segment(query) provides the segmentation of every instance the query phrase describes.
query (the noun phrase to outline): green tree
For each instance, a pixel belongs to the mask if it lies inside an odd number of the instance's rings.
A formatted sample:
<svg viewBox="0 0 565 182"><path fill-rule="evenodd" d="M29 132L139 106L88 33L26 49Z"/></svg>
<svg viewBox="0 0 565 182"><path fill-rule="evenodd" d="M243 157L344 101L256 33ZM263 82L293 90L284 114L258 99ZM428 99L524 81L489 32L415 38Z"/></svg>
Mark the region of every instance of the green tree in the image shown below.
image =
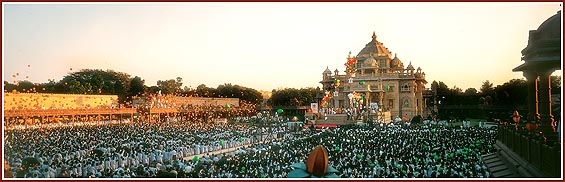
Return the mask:
<svg viewBox="0 0 565 182"><path fill-rule="evenodd" d="M159 92L160 88L156 86L151 86L146 88L146 92L150 93L151 94L157 94Z"/></svg>
<svg viewBox="0 0 565 182"><path fill-rule="evenodd" d="M142 80L142 78L136 76L130 81L130 85L129 88L130 88L127 93L126 103L127 105L125 106L129 106L130 103L132 103L133 99L134 96L138 96L146 92L147 88L145 85L145 80Z"/></svg>
<svg viewBox="0 0 565 182"><path fill-rule="evenodd" d="M196 91L198 95L198 96L203 97L217 97L217 90L214 88L210 88L205 85L206 84L202 84L198 86L197 87Z"/></svg>
<svg viewBox="0 0 565 182"><path fill-rule="evenodd" d="M245 101L256 104L260 103L262 100L262 96L260 92L254 89L245 87L244 86L234 85L230 84L232 83L226 83L222 85L218 85L217 89L208 88L204 85L200 85L197 89L197 91L200 90L200 93L206 94L206 92L211 93L215 93L215 96L219 97L234 98L238 98L242 101Z"/></svg>
<svg viewBox="0 0 565 182"><path fill-rule="evenodd" d="M470 96L476 95L478 92L475 88L469 88L465 90L464 94Z"/></svg>
<svg viewBox="0 0 565 182"><path fill-rule="evenodd" d="M172 79L166 80L165 81L159 80L157 81L157 85L161 91L162 94L173 94L180 93L181 91L182 82L182 78L178 77L176 79Z"/></svg>
<svg viewBox="0 0 565 182"><path fill-rule="evenodd" d="M118 95L119 102L124 104L127 93L129 89L131 79L129 74L115 71L111 70L89 69L84 69L79 71L71 73L63 78L56 86L54 90L58 93L92 94L114 95Z"/></svg>
<svg viewBox="0 0 565 182"><path fill-rule="evenodd" d="M130 89L128 92L130 96L137 96L145 92L146 88L145 84L145 80L142 80L140 77L136 76L131 80L130 85Z"/></svg>
<svg viewBox="0 0 565 182"><path fill-rule="evenodd" d="M43 93L59 93L57 89L61 89L57 87L60 87L59 83L55 82L54 80L50 80L49 82L40 84L39 89L38 87L38 92Z"/></svg>
<svg viewBox="0 0 565 182"><path fill-rule="evenodd" d="M8 82L9 81L4 81L4 92L11 92L11 91L16 89L16 85Z"/></svg>
<svg viewBox="0 0 565 182"><path fill-rule="evenodd" d="M6 92L10 92L14 90L18 91L19 92L32 92L32 89L35 88L37 89L34 83L31 82L27 80L21 80L16 82L18 83L16 84L12 84L6 81L4 81L4 89Z"/></svg>
<svg viewBox="0 0 565 182"><path fill-rule="evenodd" d="M482 85L480 89L480 93L478 93L482 96L493 96L494 94L494 88L492 82L491 84L489 80L486 80Z"/></svg>
<svg viewBox="0 0 565 182"><path fill-rule="evenodd" d="M453 89L449 90L453 93L451 94L463 94L463 93L462 89L454 85Z"/></svg>
<svg viewBox="0 0 565 182"><path fill-rule="evenodd" d="M495 103L493 104L500 105L512 105L513 107L524 106L524 108L527 103L528 92L527 89L527 81L523 79L512 79L502 85L499 85L494 88L495 96Z"/></svg>
<svg viewBox="0 0 565 182"><path fill-rule="evenodd" d="M316 102L315 98L317 94L321 94L323 91L313 88L303 88L299 89L291 88L286 88L284 89L273 90L270 100L271 105L276 106L301 106L308 105L312 102Z"/></svg>

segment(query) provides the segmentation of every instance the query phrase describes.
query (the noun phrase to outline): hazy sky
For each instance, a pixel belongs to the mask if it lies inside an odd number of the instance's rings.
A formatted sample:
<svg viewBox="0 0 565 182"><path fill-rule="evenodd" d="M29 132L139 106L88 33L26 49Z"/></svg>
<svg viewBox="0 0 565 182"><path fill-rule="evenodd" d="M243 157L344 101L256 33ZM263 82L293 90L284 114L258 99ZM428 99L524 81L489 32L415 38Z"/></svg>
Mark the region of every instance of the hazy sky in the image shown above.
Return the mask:
<svg viewBox="0 0 565 182"><path fill-rule="evenodd" d="M522 72L514 73L510 70L521 64L521 50L527 46L528 31L536 29L545 20L562 8L559 3L93 3L42 3L38 4L22 3L3 3L3 81L24 80L27 75L30 81L43 83L50 79L60 80L70 72L86 68L97 69L112 69L145 79L147 86L156 85L156 81L182 77L185 84L193 88L202 83L214 88L220 84L230 83L267 91L284 87L317 87L327 65L332 71L337 68L343 75L344 65L349 50L355 56L371 39L372 32L376 32L377 38L407 65L410 61L416 67L422 68L429 83L435 80L444 82L450 87L457 86L464 90L470 87L479 88L483 81L489 80L497 86L513 78L523 78ZM17 79L11 76L18 73Z"/></svg>

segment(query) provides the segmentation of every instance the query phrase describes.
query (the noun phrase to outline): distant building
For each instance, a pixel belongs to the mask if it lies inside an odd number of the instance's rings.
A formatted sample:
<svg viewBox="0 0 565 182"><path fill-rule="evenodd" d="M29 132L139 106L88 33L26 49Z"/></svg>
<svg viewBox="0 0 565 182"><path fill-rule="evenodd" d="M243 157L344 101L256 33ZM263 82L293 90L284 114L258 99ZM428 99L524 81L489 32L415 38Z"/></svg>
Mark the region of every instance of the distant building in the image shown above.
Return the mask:
<svg viewBox="0 0 565 182"><path fill-rule="evenodd" d="M425 79L425 74L419 66L416 70L410 61L405 68L404 63L396 54L393 56L389 50L379 41L373 31L372 39L356 56L357 63L354 66L356 69L355 75L351 75L347 73L340 75L337 68L333 73L328 67L323 73L323 79L319 83L323 84L323 89L329 91L334 96L329 102L329 107L342 108L354 107L348 95L353 92L360 93L364 98L363 105L367 107L378 105L381 110L386 112L390 112L391 117L404 117L411 118L416 115L427 116L426 107L426 102L423 96L423 92L427 83ZM340 84L336 89L334 85L335 80L340 80Z"/></svg>

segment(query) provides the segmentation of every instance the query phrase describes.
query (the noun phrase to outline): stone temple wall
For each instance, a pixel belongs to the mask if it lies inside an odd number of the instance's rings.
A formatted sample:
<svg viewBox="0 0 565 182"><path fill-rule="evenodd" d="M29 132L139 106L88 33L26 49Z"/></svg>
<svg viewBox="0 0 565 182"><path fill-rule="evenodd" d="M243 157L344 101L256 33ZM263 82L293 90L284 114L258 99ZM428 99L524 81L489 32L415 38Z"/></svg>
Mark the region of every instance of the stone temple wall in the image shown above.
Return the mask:
<svg viewBox="0 0 565 182"><path fill-rule="evenodd" d="M71 94L50 94L28 93L4 93L4 97L3 110L30 109L68 109L91 108L95 108L118 107L118 95L93 95Z"/></svg>
<svg viewBox="0 0 565 182"><path fill-rule="evenodd" d="M237 98L212 98L192 97L176 97L175 100L176 105L179 106L183 104L190 104L196 106L201 105L205 105L222 106L228 104L232 106L233 107L239 107L239 99Z"/></svg>

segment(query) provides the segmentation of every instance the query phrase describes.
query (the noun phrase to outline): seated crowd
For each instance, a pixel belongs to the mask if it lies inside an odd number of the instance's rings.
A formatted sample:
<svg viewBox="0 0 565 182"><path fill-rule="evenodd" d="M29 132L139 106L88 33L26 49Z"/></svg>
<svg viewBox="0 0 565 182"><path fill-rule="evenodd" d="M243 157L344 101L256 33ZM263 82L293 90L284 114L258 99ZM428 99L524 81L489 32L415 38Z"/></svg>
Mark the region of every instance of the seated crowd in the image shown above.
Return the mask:
<svg viewBox="0 0 565 182"><path fill-rule="evenodd" d="M286 130L282 121L277 125L268 125L268 131L256 125L234 123L224 124L197 122L170 121L153 123L143 122L117 123L93 126L88 125L50 128L40 128L5 131L4 156L15 178L47 178L62 177L85 178L141 178L169 177L208 178L285 178L292 169L291 164L305 162L311 150L318 145L324 145L329 153L329 164L340 171L339 175L344 178L402 178L406 177L427 178L441 177L446 178L474 178L491 177L481 159L481 155L493 152L496 132L488 129L472 127L466 128L426 125L413 125L409 127L395 125L369 126L348 125L316 132L306 129L299 135L295 135ZM277 139L262 143L265 134L269 132ZM222 149L234 149L229 152L221 154L209 154ZM200 159L194 155L204 155Z"/></svg>

